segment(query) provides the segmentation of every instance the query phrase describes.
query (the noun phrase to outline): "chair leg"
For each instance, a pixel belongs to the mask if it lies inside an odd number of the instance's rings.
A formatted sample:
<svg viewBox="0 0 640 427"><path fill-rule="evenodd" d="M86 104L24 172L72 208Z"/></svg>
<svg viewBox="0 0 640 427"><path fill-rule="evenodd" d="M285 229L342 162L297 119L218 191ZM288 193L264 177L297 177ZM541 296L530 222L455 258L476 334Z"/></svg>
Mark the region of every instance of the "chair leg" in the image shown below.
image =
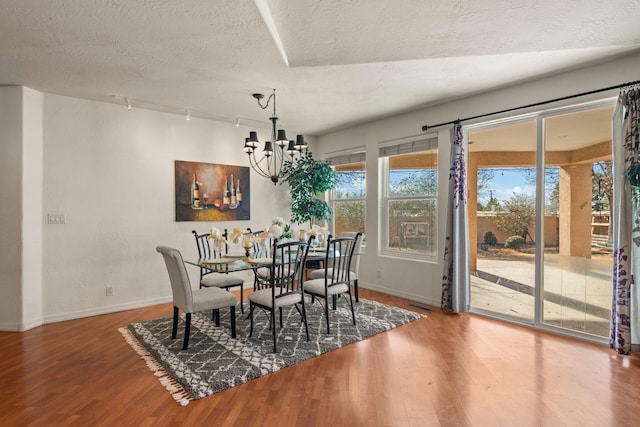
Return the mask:
<svg viewBox="0 0 640 427"><path fill-rule="evenodd" d="M335 311L337 307L337 301L338 295L336 294L335 293L332 297L332 309Z"/></svg>
<svg viewBox="0 0 640 427"><path fill-rule="evenodd" d="M274 353L278 352L277 351L277 339L276 335L275 316L275 312L276 311L272 310L272 319L274 319L272 327L273 342L274 348Z"/></svg>
<svg viewBox="0 0 640 427"><path fill-rule="evenodd" d="M231 328L232 338L236 339L236 322L235 305L231 305L233 306L230 306L231 326Z"/></svg>
<svg viewBox="0 0 640 427"><path fill-rule="evenodd" d="M356 302L359 302L359 296L358 285L358 281L357 277L354 281L355 298Z"/></svg>
<svg viewBox="0 0 640 427"><path fill-rule="evenodd" d="M189 338L190 334L191 320L191 313L186 313L186 318L185 333L183 347L182 349L185 350L188 348Z"/></svg>
<svg viewBox="0 0 640 427"><path fill-rule="evenodd" d="M283 328L283 314L282 307L279 308L279 313L280 327Z"/></svg>
<svg viewBox="0 0 640 427"><path fill-rule="evenodd" d="M172 333L171 338L174 339L177 337L177 327L178 323L179 311L178 307L174 306L173 315L173 320Z"/></svg>
<svg viewBox="0 0 640 427"><path fill-rule="evenodd" d="M325 313L327 328L327 334L330 334L329 315L329 297L325 295Z"/></svg>
<svg viewBox="0 0 640 427"><path fill-rule="evenodd" d="M241 313L244 313L243 296L243 285L244 284L240 285L240 301Z"/></svg>
<svg viewBox="0 0 640 427"><path fill-rule="evenodd" d="M353 325L356 325L356 322L354 309L353 300L351 292L351 290L349 287L349 298L351 310L352 311Z"/></svg>
<svg viewBox="0 0 640 427"><path fill-rule="evenodd" d="M254 310L254 306L253 303L250 302L250 315L249 313L250 321L250 330L249 337L253 336L252 335L254 323L253 314Z"/></svg>
<svg viewBox="0 0 640 427"><path fill-rule="evenodd" d="M309 341L309 335L308 324L306 314L306 309L305 304L304 297L303 295L302 302L302 315L305 327L307 341Z"/></svg>
<svg viewBox="0 0 640 427"><path fill-rule="evenodd" d="M215 322L216 326L220 326L220 310L221 309L217 308L213 310L213 319Z"/></svg>

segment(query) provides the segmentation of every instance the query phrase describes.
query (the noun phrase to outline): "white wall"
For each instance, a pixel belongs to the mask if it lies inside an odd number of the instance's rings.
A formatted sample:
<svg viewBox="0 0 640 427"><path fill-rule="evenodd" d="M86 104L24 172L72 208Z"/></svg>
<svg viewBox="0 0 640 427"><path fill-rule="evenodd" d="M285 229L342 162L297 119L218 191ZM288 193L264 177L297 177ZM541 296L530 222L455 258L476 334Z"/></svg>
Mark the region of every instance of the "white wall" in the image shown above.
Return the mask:
<svg viewBox="0 0 640 427"><path fill-rule="evenodd" d="M139 109L128 111L124 106L44 94L44 179L43 212L66 214L67 224L44 224L44 320L48 322L147 305L171 300L168 277L160 255L154 249L159 244L174 246L182 251L184 258L198 258L191 229L206 232L213 225L221 229L227 227L262 228L275 216L289 217L289 197L286 185L276 187L267 179L251 174L251 220L234 222L175 222L174 179L174 160L181 160L249 166L242 147L249 129L245 127L236 128L231 124L193 118L187 122L184 116ZM197 267L190 268L192 286L197 287ZM105 296L105 286L113 286L114 296ZM246 286L252 285L253 277L247 274Z"/></svg>
<svg viewBox="0 0 640 427"><path fill-rule="evenodd" d="M0 87L0 243L0 327L4 330L18 330L22 317L21 295L22 291L22 189L22 87Z"/></svg>
<svg viewBox="0 0 640 427"><path fill-rule="evenodd" d="M23 272L22 289L22 319L21 330L27 329L43 324L43 242L42 238L43 226L43 93L25 87L23 88L22 123L23 146L22 155L22 268Z"/></svg>
<svg viewBox="0 0 640 427"><path fill-rule="evenodd" d="M441 143L448 140L448 129L432 130L439 133L440 146L439 177L440 182L439 211L439 251L436 263L405 260L381 255L379 238L380 204L378 198L379 184L377 155L379 143L421 134L421 125L431 125L452 120L493 112L603 88L640 79L640 53L597 65L487 93L339 131L319 137L316 157L321 158L327 153L365 145L367 157L367 219L366 223L367 247L360 264L360 278L361 286L439 306L443 271L442 267L443 229L446 225L446 183L448 176L449 143ZM537 110L617 96L617 89L606 92L538 107ZM501 116L493 116L482 120L494 120ZM375 277L379 269L382 278ZM478 123L479 120L463 124ZM537 111L533 108L525 111Z"/></svg>
<svg viewBox="0 0 640 427"><path fill-rule="evenodd" d="M42 324L42 163L42 93L23 87L1 87L0 92L0 297L0 329L14 331L23 330Z"/></svg>

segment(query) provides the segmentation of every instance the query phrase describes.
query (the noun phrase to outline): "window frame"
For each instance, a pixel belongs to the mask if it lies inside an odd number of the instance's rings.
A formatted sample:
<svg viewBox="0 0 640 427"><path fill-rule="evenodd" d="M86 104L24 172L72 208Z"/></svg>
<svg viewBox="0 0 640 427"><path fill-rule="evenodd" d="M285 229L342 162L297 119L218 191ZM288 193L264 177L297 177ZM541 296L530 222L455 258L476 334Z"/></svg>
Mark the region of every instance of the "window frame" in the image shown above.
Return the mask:
<svg viewBox="0 0 640 427"><path fill-rule="evenodd" d="M407 140L394 141L386 144L380 144L379 153L378 169L379 173L381 210L379 215L380 245L379 252L382 256L434 263L438 261L438 249L439 179L439 169L438 165L439 157L437 134L417 137ZM396 201L422 201L433 204L433 223L429 225L430 230L429 239L434 251L426 253L408 252L393 249L390 240L390 204ZM430 195L418 196L394 196L390 194L390 158L413 153L433 153L436 157L436 161L431 168L425 168L433 171L436 180L435 184L436 192Z"/></svg>
<svg viewBox="0 0 640 427"><path fill-rule="evenodd" d="M336 197L336 187L328 192L328 203L332 210L330 225L330 229L332 230L332 234L336 235L335 224L336 226L335 215L335 207L337 203L346 202L360 202L364 205L364 210L362 218L362 222L364 227L363 233L366 233L366 218L367 206L366 199L368 191L366 180L367 172L366 153L365 146L350 149L332 153L327 153L326 159L331 165L335 172L340 166L361 165L361 169L353 169L356 170L362 170L364 181L363 189L365 193L360 197L350 197L340 198ZM361 231L359 230L350 230L353 231ZM364 249L364 240L363 247Z"/></svg>

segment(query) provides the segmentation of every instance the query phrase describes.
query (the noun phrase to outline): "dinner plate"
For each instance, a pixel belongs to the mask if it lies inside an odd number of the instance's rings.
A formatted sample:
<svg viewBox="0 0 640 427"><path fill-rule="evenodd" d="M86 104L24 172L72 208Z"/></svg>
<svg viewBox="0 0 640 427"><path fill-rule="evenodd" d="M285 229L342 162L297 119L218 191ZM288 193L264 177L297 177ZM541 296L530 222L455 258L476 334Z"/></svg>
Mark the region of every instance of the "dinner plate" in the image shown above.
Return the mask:
<svg viewBox="0 0 640 427"><path fill-rule="evenodd" d="M234 259L230 258L226 258L222 257L224 258L204 259L200 262L203 264L226 264L234 261Z"/></svg>

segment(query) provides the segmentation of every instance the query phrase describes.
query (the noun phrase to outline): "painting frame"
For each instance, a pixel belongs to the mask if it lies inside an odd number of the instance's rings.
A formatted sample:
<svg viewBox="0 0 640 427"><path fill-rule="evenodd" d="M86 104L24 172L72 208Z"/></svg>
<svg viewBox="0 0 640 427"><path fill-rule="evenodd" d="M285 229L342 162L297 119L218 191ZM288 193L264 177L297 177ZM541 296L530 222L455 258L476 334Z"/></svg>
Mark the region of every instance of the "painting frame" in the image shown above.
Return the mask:
<svg viewBox="0 0 640 427"><path fill-rule="evenodd" d="M194 221L235 221L250 220L250 196L251 192L249 167L234 165L175 160L175 222Z"/></svg>

